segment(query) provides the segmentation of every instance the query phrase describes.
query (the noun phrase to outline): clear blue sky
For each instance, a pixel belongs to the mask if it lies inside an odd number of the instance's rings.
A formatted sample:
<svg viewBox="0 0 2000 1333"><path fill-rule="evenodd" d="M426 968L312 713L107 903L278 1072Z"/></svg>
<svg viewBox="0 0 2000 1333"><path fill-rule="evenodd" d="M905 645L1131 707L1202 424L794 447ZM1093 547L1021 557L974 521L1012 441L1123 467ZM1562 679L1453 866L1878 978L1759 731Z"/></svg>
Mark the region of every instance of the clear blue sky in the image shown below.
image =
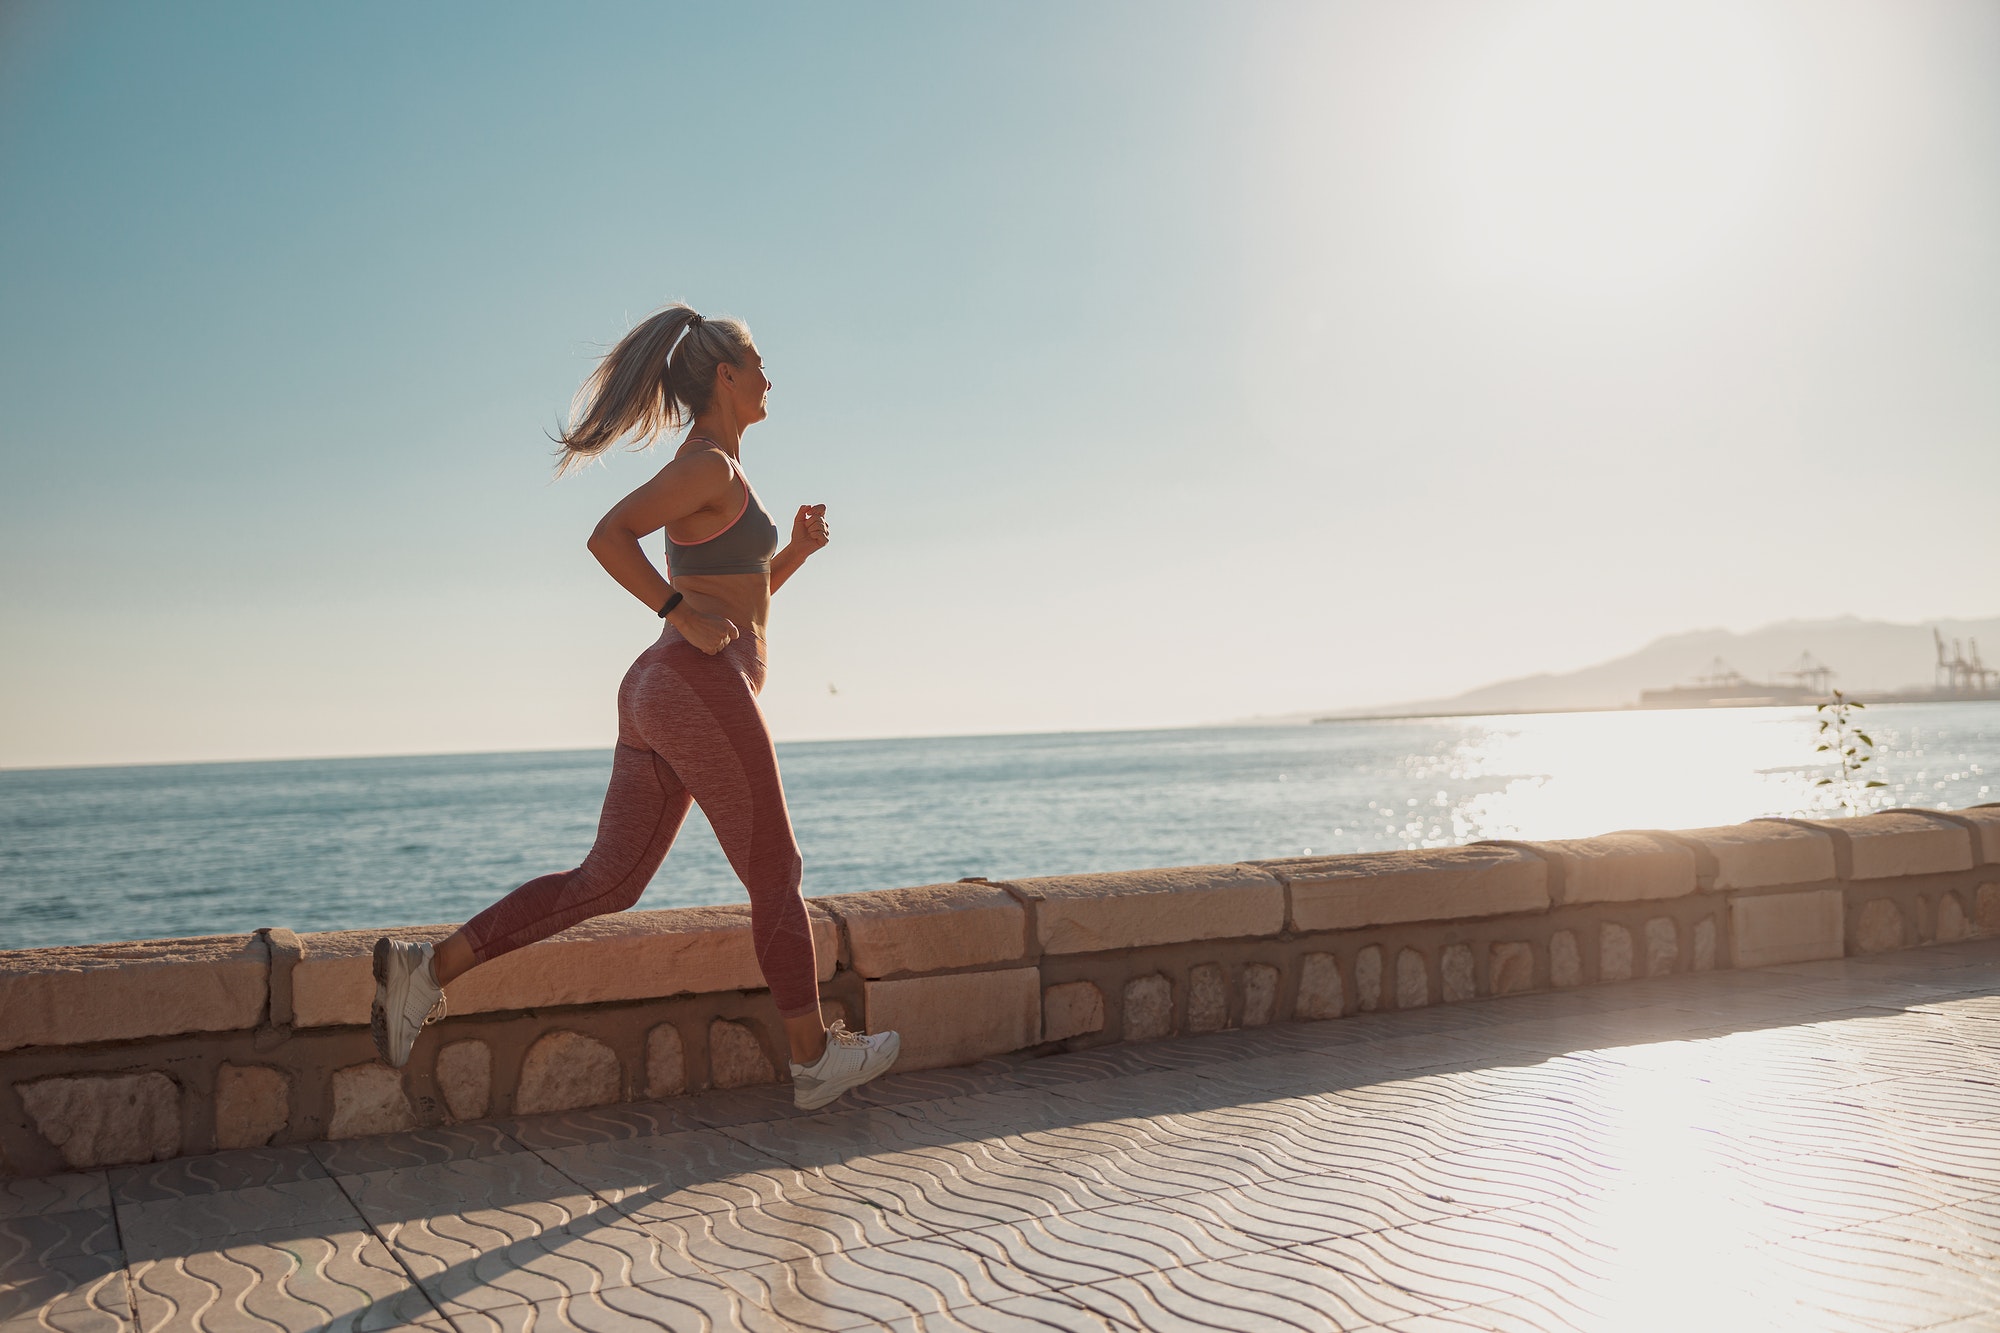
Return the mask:
<svg viewBox="0 0 2000 1333"><path fill-rule="evenodd" d="M748 320L775 378L771 420L747 437L746 463L773 508L828 502L836 540L778 599L767 707L780 738L1167 724L1413 698L1615 655L1660 632L1847 612L1898 619L1994 613L2000 552L2000 112L2000 8L1984 4L870 5L8 5L0 8L0 620L0 765L607 745L616 678L658 627L583 551L594 518L660 460L636 454L553 484L546 438L596 354L664 299Z"/></svg>

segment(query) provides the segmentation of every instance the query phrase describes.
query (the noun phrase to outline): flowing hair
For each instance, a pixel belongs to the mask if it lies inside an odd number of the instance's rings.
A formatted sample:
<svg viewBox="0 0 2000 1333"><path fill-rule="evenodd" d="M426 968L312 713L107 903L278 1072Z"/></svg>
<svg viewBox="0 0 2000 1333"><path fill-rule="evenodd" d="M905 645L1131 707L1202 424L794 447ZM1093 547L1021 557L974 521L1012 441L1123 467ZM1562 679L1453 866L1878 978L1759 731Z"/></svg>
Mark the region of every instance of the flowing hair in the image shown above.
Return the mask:
<svg viewBox="0 0 2000 1333"><path fill-rule="evenodd" d="M713 394L716 368L725 362L738 366L753 346L748 329L736 319L705 318L686 305L676 301L640 322L606 355L582 385L572 405L570 426L554 438L559 443L557 476L602 453L630 434L637 449L648 446L661 433L681 428L705 411Z"/></svg>

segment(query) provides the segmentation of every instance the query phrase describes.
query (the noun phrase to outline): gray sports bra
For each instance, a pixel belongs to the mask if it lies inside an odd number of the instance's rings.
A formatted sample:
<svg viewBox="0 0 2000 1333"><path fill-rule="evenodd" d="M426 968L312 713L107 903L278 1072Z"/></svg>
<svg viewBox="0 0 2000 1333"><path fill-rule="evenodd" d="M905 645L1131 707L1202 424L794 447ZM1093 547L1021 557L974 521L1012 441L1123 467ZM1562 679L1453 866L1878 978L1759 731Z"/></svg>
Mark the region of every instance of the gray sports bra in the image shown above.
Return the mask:
<svg viewBox="0 0 2000 1333"><path fill-rule="evenodd" d="M743 486L745 498L737 517L715 535L697 542L681 543L667 535L667 555L670 578L687 574L718 574L769 573L778 545L778 529L754 493L738 462L718 448Z"/></svg>

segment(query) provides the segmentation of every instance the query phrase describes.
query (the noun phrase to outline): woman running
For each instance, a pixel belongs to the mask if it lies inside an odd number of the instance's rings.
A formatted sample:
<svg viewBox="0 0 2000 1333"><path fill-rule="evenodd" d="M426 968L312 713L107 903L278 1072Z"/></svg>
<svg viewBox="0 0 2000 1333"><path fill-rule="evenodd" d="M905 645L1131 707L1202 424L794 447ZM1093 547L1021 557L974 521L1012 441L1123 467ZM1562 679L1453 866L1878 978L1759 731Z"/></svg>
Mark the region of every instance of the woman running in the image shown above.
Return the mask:
<svg viewBox="0 0 2000 1333"><path fill-rule="evenodd" d="M786 548L739 464L742 431L765 418L769 381L747 328L733 319L708 319L676 303L640 323L604 358L584 387L562 444L558 475L630 435L643 443L692 423L673 460L609 511L591 535L588 548L614 579L666 622L660 639L636 659L619 688L618 743L595 844L579 868L533 879L490 906L438 945L379 939L374 948L373 1036L384 1061L401 1068L423 1026L443 1015L443 988L471 968L578 923L635 905L670 848L692 801L699 802L733 868L750 893L755 952L787 1032L796 1104L813 1109L890 1069L899 1051L897 1033L859 1035L821 1020L813 936L800 889L802 864L785 803L771 737L756 700L766 674L763 634L772 595L830 538L823 504L800 507ZM642 551L641 539L664 528L670 577L663 577Z"/></svg>

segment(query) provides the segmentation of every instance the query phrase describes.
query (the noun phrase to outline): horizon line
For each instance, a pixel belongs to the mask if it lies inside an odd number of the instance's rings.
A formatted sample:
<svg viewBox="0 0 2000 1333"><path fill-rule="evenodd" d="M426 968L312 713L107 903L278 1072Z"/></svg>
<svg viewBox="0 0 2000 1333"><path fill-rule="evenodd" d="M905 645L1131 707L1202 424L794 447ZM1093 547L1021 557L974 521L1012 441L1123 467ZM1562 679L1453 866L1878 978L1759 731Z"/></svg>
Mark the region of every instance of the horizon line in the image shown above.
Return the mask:
<svg viewBox="0 0 2000 1333"><path fill-rule="evenodd" d="M587 753L614 748L613 744L436 751L403 751L334 753L218 759L115 761L22 765L0 763L0 774L76 771L92 769L213 766L415 758L449 758L514 755ZM1006 737L1064 736L1305 725L1302 713L1208 722L1115 727L1002 730L967 732L924 732L889 735L863 735L776 740L777 745L847 744L880 741L977 739Z"/></svg>
<svg viewBox="0 0 2000 1333"><path fill-rule="evenodd" d="M1040 730L920 733L897 735L826 737L777 741L777 745L788 746L930 740L958 740L1135 734L1178 731L1308 728L1321 724L1426 721L1468 721L1484 718L1537 717L1615 713L1655 714L1692 711L1755 712L1777 709L1812 709L1812 704L1776 703L1751 705L1674 708L1647 708L1634 704L1425 713L1349 714L1307 711L1187 724ZM215 759L27 765L0 765L0 776L129 768L200 767L431 758L459 758L598 753L613 746L564 746L556 747L442 751L405 751L319 754ZM1992 702L1944 698L1887 702L1879 707L1930 707Z"/></svg>

